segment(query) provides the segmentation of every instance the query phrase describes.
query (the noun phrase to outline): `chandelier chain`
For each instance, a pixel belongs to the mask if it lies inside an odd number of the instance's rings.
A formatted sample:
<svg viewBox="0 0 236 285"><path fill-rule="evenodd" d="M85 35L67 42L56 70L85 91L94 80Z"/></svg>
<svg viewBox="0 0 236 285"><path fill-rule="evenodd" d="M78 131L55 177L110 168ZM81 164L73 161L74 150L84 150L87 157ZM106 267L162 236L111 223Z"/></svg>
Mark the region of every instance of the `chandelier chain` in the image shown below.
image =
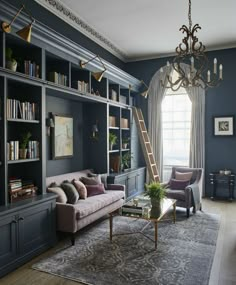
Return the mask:
<svg viewBox="0 0 236 285"><path fill-rule="evenodd" d="M189 10L188 14L189 24L189 29L191 32L192 25L191 12L191 0L189 0Z"/></svg>

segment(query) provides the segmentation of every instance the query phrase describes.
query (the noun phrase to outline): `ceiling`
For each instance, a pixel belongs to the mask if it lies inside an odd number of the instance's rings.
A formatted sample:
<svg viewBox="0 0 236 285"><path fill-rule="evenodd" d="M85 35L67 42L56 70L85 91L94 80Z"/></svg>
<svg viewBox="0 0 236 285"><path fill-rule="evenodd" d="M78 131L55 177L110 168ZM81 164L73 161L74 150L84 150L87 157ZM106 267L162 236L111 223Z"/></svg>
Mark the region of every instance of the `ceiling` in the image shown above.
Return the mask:
<svg viewBox="0 0 236 285"><path fill-rule="evenodd" d="M174 54L175 49L183 39L183 35L178 29L184 24L188 26L188 0L121 0L117 1L111 0L102 0L98 1L90 0L59 0L55 1L40 0L36 0L73 26L81 31L124 61L129 61L159 57L162 57ZM192 20L193 24L197 23L203 28L198 33L198 38L206 46L207 50L211 50L236 47L236 0L192 0ZM54 2L54 5L48 3Z"/></svg>

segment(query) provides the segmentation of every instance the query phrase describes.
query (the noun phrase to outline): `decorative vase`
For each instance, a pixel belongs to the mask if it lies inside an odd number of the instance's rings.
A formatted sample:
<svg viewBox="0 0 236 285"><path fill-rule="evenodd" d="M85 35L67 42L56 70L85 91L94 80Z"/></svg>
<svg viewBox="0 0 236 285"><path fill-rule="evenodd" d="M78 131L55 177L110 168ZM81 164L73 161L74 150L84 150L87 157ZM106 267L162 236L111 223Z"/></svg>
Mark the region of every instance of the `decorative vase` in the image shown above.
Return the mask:
<svg viewBox="0 0 236 285"><path fill-rule="evenodd" d="M156 218L160 216L162 208L162 205L161 200L155 199L156 198L151 198L151 206L152 204L151 213L151 217Z"/></svg>
<svg viewBox="0 0 236 285"><path fill-rule="evenodd" d="M113 148L114 143L113 145L113 143L109 143L109 149L112 150Z"/></svg>
<svg viewBox="0 0 236 285"><path fill-rule="evenodd" d="M123 149L127 149L128 147L128 143L122 143L122 147Z"/></svg>
<svg viewBox="0 0 236 285"><path fill-rule="evenodd" d="M10 60L6 61L6 68L7 68L15 72L17 68L17 62L15 61L8 61Z"/></svg>
<svg viewBox="0 0 236 285"><path fill-rule="evenodd" d="M26 159L27 157L27 149L19 149L19 158L22 159Z"/></svg>

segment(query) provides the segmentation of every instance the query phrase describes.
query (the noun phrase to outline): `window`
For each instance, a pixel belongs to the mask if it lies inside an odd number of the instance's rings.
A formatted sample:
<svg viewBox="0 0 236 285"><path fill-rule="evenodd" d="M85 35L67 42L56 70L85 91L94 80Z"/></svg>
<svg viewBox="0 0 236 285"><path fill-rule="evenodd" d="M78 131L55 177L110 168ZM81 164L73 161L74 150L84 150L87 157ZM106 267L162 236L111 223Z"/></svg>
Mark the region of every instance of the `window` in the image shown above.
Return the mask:
<svg viewBox="0 0 236 285"><path fill-rule="evenodd" d="M191 115L191 102L185 89L181 88L177 91L173 91L170 89L167 90L166 95L162 103L162 111L163 145L163 181L167 181L169 179L172 167L173 166L189 166L190 139Z"/></svg>

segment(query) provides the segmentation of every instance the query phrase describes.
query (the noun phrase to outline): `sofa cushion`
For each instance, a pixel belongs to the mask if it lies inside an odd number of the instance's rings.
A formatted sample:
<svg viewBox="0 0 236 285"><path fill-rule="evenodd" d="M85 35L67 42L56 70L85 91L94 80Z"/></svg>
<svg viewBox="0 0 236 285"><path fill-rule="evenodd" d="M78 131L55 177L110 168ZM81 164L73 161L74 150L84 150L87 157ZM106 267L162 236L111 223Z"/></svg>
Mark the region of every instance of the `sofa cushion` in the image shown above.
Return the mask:
<svg viewBox="0 0 236 285"><path fill-rule="evenodd" d="M176 171L175 174L175 179L180 180L186 180L190 181L193 175L193 172L180 172Z"/></svg>
<svg viewBox="0 0 236 285"><path fill-rule="evenodd" d="M124 191L117 191L109 190L104 194L88 197L88 198L84 200L80 199L77 204L73 205L74 209L76 213L76 218L79 219L83 218L117 201L123 198L124 198Z"/></svg>
<svg viewBox="0 0 236 285"><path fill-rule="evenodd" d="M166 189L166 197L172 199L180 200L185 201L185 191L183 190L174 190Z"/></svg>
<svg viewBox="0 0 236 285"><path fill-rule="evenodd" d="M67 197L65 193L61 187L56 185L52 187L48 187L47 190L48 192L52 193L57 194L56 202L63 203L67 203Z"/></svg>
<svg viewBox="0 0 236 285"><path fill-rule="evenodd" d="M89 197L101 194L104 194L105 193L105 189L103 184L101 183L102 184L92 185L85 185L85 186L87 190L87 196Z"/></svg>
<svg viewBox="0 0 236 285"><path fill-rule="evenodd" d="M72 183L67 182L63 182L61 185L61 186L65 193L67 197L67 202L71 204L73 204L77 203L77 202L79 198L79 194L75 187Z"/></svg>
<svg viewBox="0 0 236 285"><path fill-rule="evenodd" d="M87 191L86 187L81 181L74 179L73 178L72 182L79 194L79 198L82 199L86 199L87 197Z"/></svg>
<svg viewBox="0 0 236 285"><path fill-rule="evenodd" d="M101 181L101 177L102 176L98 175L94 177L82 177L81 176L80 181L86 185L95 185L103 183Z"/></svg>
<svg viewBox="0 0 236 285"><path fill-rule="evenodd" d="M169 188L173 190L184 190L190 183L190 181L188 180L183 180L171 179L169 183Z"/></svg>
<svg viewBox="0 0 236 285"><path fill-rule="evenodd" d="M96 176L100 175L101 181L101 183L103 183L106 190L107 188L107 175L108 177L107 173L102 174L88 173L88 177L98 177Z"/></svg>

